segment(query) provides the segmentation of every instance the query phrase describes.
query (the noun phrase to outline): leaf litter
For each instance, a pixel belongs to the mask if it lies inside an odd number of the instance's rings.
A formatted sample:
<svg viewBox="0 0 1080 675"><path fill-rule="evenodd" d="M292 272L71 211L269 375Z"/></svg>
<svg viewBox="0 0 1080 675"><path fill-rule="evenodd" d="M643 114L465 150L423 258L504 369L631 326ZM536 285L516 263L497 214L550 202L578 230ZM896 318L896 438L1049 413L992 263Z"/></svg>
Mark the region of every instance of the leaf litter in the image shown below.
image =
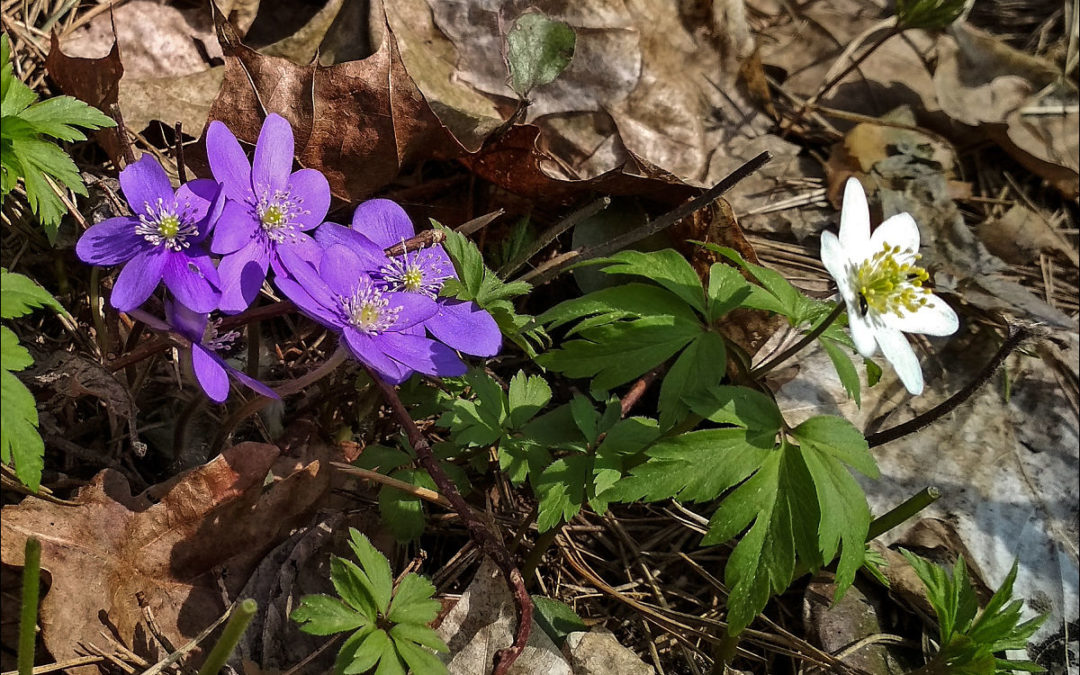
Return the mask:
<svg viewBox="0 0 1080 675"><path fill-rule="evenodd" d="M814 130L785 135L756 98L743 64L759 59L778 114L790 117L851 55L887 29L886 14L867 4L819 3L790 12L764 0L715 4L710 14L679 10L667 3L543 3L541 8L579 30L579 48L567 76L536 90L525 124L497 131L513 105L498 40L515 12L480 2L451 5L412 0L375 11L365 36L369 52L341 40L360 21L356 1L329 2L298 30L256 50L244 45L246 29L272 10L245 2L221 8L240 28L219 23L217 36L207 13L134 0L82 24L85 52L71 30L50 54L49 74L60 87L108 110L115 103L136 134L156 120L195 136L209 118L226 121L242 140L253 143L265 112L279 112L295 124L300 164L326 171L337 196L352 201L416 180L415 167L430 161L456 160L476 177L526 200L550 199L566 208L597 192L677 203L690 193L688 186L714 183L741 161L767 147L778 159L729 194L732 214L713 218L745 230L761 259L805 287L828 292L810 240L834 218L826 197L852 172L873 183L882 214L914 212L935 263L936 282L983 322L1006 316L1035 318L1076 336L1076 212L1031 180L1005 181L983 165L970 172L973 142L1000 146L1014 176L1028 170L1068 200L1077 194L1075 86L1043 52L1033 57L989 33L960 22L943 35L914 30L892 39L810 109ZM954 525L941 540L973 559L990 585L1003 578L1018 540L1024 542L1029 568L1018 582L1022 594L1055 614L1047 629L1075 620L1075 494L1067 449L1077 444L1068 383L1075 380L1075 341L1057 361L1019 357L1007 385L987 390L929 438L883 446L877 460L893 482L876 484L875 514L931 482L958 488L931 513ZM174 547L217 505L247 513L234 522L240 532L273 533L248 552L206 554L178 586L165 552L118 540L116 548L151 572L112 582L125 590L106 598L78 597L86 640L100 642L100 609L133 647L141 616L133 591L151 588L151 606L172 642L181 642L218 617L224 607L207 571L225 565L242 581L261 559L271 579L275 563L263 554L289 531L273 514L300 518L325 490L323 475L304 468L257 497L273 451L241 445L188 474L133 497L117 473L98 474L75 498L83 506L55 512L67 531L108 532L112 521L156 523L150 514L184 513L176 532L165 530ZM656 572L683 574L669 588L634 570L641 554L610 543L625 524L657 551L682 550L697 521L679 508L656 505L620 517L622 526L586 513L575 522L584 529L558 548L564 578L548 591L583 604L602 578L647 585L657 607L677 602L688 573L701 585L709 579L661 562ZM847 398L834 384L815 379L830 370L809 354L783 393L792 406L827 406ZM652 616L609 586L602 593L655 651L678 653L667 615ZM911 403L896 409L895 382L864 389L863 407L847 415L871 425L912 414ZM85 573L67 572L76 555L58 544L42 558L53 579L50 595L85 584ZM10 543L9 524L45 522L46 504L31 502L4 509L4 563L17 564L22 547ZM43 638L55 658L75 653L73 637L42 608ZM966 373L957 360L918 409L962 385ZM151 42L131 27L150 24L162 35L155 54L138 48ZM115 160L124 144L98 134ZM229 476L217 491L197 476ZM808 158L831 145L834 157L827 163ZM579 544L614 563L582 558ZM163 588L184 599L166 610ZM674 526L657 532L646 524L652 517ZM209 498L201 505L173 494L184 492ZM760 329L751 349L775 331L775 326ZM706 610L707 597L681 606ZM117 24L115 49L110 52L111 20Z"/></svg>

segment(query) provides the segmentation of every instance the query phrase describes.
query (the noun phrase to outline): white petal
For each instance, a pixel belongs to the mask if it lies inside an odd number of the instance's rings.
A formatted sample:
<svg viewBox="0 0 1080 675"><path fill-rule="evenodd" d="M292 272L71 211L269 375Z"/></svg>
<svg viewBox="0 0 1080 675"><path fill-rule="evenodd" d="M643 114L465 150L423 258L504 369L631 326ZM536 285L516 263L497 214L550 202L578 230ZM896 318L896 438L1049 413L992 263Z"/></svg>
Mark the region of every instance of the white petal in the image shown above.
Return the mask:
<svg viewBox="0 0 1080 675"><path fill-rule="evenodd" d="M863 357L868 358L874 355L877 350L877 341L875 334L878 329L872 324L870 315L860 315L857 306L853 307L849 302L848 307L849 327L854 344L857 350Z"/></svg>
<svg viewBox="0 0 1080 675"><path fill-rule="evenodd" d="M836 282L841 293L850 308L852 304L856 302L856 292L851 283L849 270L851 263L836 235L826 230L821 236L821 246L820 257L827 270Z"/></svg>
<svg viewBox="0 0 1080 675"><path fill-rule="evenodd" d="M863 259L869 253L867 249L870 236L870 218L867 200L861 184L856 178L852 177L846 183L841 213L839 238L840 244L850 259Z"/></svg>
<svg viewBox="0 0 1080 675"><path fill-rule="evenodd" d="M916 312L906 314L902 317L893 314L889 314L882 317L885 324L890 328L909 333L916 333L937 336L945 336L954 334L958 330L959 324L957 314L949 305L935 295L929 295L927 299L927 304L923 306Z"/></svg>
<svg viewBox="0 0 1080 675"><path fill-rule="evenodd" d="M876 338L884 356L891 364L906 388L912 395L918 395L922 393L924 384L920 363L911 346L902 332L893 329L882 327L877 331Z"/></svg>
<svg viewBox="0 0 1080 675"><path fill-rule="evenodd" d="M870 238L870 254L875 253L883 248L886 243L892 246L899 246L901 251L913 254L918 252L920 244L920 232L914 219L909 213L900 213L887 219L875 230ZM901 263L912 262L912 259L897 255L897 261Z"/></svg>

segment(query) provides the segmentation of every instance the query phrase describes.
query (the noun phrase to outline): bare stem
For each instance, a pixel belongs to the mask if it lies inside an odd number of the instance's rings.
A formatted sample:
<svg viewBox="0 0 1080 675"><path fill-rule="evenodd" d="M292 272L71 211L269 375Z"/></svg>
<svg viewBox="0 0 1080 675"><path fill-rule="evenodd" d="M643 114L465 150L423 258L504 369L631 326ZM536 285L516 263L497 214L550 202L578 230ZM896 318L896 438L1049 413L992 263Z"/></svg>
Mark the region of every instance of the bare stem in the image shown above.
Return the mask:
<svg viewBox="0 0 1080 675"><path fill-rule="evenodd" d="M866 540L870 541L893 529L913 517L940 498L940 491L935 487L929 486L881 516L873 520L870 524Z"/></svg>
<svg viewBox="0 0 1080 675"><path fill-rule="evenodd" d="M498 533L478 515L464 499L454 483L441 467L431 448L400 399L394 386L384 381L374 372L369 369L370 375L381 391L395 418L404 430L421 466L425 469L434 481L439 492L451 503L469 532L471 538L483 553L491 557L502 573L513 593L518 612L518 625L514 641L511 647L499 651L495 657L495 675L505 675L525 648L531 630L533 605L525 586L523 577Z"/></svg>
<svg viewBox="0 0 1080 675"><path fill-rule="evenodd" d="M1026 339L1034 334L1031 328L1020 324L1009 324L1008 335L996 353L969 384L941 403L906 422L866 437L869 447L875 447L898 439L921 430L952 411L969 398L989 380L1012 352Z"/></svg>

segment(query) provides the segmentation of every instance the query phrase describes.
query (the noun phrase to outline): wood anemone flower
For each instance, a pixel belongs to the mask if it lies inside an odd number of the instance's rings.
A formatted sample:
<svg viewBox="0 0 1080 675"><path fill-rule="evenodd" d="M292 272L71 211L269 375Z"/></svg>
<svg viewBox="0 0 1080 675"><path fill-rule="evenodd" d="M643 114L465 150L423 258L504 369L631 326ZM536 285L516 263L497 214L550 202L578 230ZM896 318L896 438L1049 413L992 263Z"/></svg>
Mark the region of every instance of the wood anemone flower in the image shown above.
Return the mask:
<svg viewBox="0 0 1080 675"><path fill-rule="evenodd" d="M923 391L924 381L919 361L903 333L917 333L938 336L952 335L958 328L958 317L952 308L922 285L928 280L927 272L916 264L919 259L920 232L911 214L903 213L887 218L871 235L868 203L859 180L850 177L845 187L839 236L827 231L821 235L821 261L836 282L847 307L852 338L859 353L865 357L872 357L879 347L910 393L917 395Z"/></svg>

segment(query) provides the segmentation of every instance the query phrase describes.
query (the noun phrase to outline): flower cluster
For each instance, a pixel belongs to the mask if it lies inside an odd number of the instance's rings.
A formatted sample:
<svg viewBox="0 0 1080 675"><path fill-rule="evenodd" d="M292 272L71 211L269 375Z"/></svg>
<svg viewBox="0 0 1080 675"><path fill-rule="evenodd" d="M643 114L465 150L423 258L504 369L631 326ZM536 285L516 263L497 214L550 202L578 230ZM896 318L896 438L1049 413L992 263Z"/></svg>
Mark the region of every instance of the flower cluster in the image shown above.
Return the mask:
<svg viewBox="0 0 1080 675"><path fill-rule="evenodd" d="M399 384L415 372L436 376L458 376L467 369L458 352L482 357L498 353L502 336L493 318L476 304L438 296L445 280L455 276L454 266L440 245L389 256L384 251L415 236L408 214L392 201L376 199L357 206L350 227L324 221L330 206L330 190L326 177L312 168L293 171L294 137L287 120L271 113L263 124L251 162L230 129L215 120L207 129L207 154L213 179L195 179L174 190L165 171L149 154L120 171L120 187L134 215L110 218L88 229L76 245L77 256L86 263L104 266L124 264L112 291L111 304L124 313L139 309L163 282L171 297L165 304L167 327L191 341L194 373L207 395L218 403L227 399L229 375L263 395L275 395L269 388L228 365L219 353L233 336L217 336L209 313L237 314L250 307L270 275L275 285L307 315L340 334L343 344L357 359L386 381Z"/></svg>

